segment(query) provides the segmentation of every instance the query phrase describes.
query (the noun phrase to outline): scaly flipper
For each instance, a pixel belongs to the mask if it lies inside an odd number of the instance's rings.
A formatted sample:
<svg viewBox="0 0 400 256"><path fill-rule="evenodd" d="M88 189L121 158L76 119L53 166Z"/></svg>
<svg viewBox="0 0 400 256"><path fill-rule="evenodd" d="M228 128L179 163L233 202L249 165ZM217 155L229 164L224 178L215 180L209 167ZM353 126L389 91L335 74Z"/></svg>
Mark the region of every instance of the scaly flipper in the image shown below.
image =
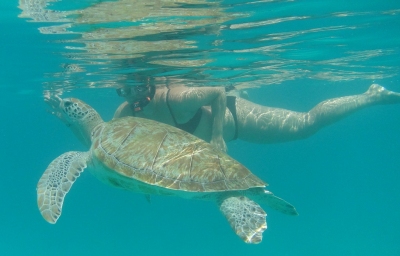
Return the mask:
<svg viewBox="0 0 400 256"><path fill-rule="evenodd" d="M254 244L260 243L262 240L262 233L267 229L266 216L267 215L263 209L255 202L244 196L238 197L231 197L224 200L220 205L220 209L236 233L244 242Z"/></svg>
<svg viewBox="0 0 400 256"><path fill-rule="evenodd" d="M73 184L80 174L87 166L87 160L90 155L86 152L81 152L71 151L61 155L51 162L37 184L37 201L39 209L44 219L50 223L54 224L60 216L65 195L67 194Z"/></svg>

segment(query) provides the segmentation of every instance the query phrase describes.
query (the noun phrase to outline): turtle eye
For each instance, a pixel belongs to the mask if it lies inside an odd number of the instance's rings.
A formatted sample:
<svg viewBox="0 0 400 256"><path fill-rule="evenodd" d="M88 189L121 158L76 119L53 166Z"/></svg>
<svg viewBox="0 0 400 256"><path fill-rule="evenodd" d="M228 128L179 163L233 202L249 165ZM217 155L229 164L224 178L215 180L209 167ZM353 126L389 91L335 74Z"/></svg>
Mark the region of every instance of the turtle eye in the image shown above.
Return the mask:
<svg viewBox="0 0 400 256"><path fill-rule="evenodd" d="M66 101L64 104L65 107L67 108L73 104L71 101Z"/></svg>

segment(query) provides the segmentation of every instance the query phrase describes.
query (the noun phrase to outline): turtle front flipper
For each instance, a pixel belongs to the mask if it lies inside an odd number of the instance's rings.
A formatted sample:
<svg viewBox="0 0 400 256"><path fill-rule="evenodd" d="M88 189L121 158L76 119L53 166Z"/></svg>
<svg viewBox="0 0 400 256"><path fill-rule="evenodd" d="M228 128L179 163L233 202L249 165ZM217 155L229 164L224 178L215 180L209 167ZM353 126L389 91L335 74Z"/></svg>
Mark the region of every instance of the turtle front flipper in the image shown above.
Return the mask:
<svg viewBox="0 0 400 256"><path fill-rule="evenodd" d="M87 160L89 156L89 152L81 152L71 151L61 155L51 162L37 184L37 199L38 207L44 219L50 223L54 224L60 216L65 195L67 194L75 180L79 177L81 172L87 167Z"/></svg>
<svg viewBox="0 0 400 256"><path fill-rule="evenodd" d="M262 240L262 233L267 229L266 216L266 212L255 202L244 196L238 197L230 197L222 201L220 205L220 209L236 233L244 242L254 244L260 243Z"/></svg>

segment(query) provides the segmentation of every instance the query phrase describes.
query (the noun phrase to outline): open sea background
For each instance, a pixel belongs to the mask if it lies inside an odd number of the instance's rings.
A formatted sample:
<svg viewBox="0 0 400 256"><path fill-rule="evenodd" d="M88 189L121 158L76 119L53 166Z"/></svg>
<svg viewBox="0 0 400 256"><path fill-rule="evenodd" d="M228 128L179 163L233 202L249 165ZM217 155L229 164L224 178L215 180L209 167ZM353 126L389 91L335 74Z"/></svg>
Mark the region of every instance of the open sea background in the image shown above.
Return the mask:
<svg viewBox="0 0 400 256"><path fill-rule="evenodd" d="M50 225L41 217L36 204L36 184L48 164L59 155L70 150L86 150L66 127L47 111L42 93L54 93L81 98L93 106L109 121L121 101L114 91L119 85L141 83L150 76L158 82L183 83L189 85L233 85L247 90L251 100L260 104L306 112L321 101L329 98L362 93L374 82L400 93L400 2L396 0L352 0L244 1L238 0L216 1L85 1L9 1L0 2L0 57L1 155L0 255L308 255L400 255L400 148L400 105L376 106L362 110L304 140L270 145L259 145L238 141L228 143L229 153L268 183L271 191L295 205L300 215L295 218L266 208L268 226L261 244L249 245L242 242L234 233L216 206L208 202L153 196L150 204L143 196L105 186L87 172L83 173L66 197L62 216L56 225Z"/></svg>

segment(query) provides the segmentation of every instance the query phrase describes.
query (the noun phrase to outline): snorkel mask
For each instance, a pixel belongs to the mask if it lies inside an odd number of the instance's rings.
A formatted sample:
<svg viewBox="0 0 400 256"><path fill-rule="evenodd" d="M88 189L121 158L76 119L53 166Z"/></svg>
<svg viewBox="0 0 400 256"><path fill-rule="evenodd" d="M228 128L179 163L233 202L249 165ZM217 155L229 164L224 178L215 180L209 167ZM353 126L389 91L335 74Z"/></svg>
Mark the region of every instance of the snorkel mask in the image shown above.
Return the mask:
<svg viewBox="0 0 400 256"><path fill-rule="evenodd" d="M148 85L144 86L124 87L116 89L118 96L126 98L134 93L141 96L137 97L132 104L130 104L133 111L135 112L142 111L145 106L151 101L154 96L155 92L155 86L153 85ZM147 94L143 94L146 90Z"/></svg>

